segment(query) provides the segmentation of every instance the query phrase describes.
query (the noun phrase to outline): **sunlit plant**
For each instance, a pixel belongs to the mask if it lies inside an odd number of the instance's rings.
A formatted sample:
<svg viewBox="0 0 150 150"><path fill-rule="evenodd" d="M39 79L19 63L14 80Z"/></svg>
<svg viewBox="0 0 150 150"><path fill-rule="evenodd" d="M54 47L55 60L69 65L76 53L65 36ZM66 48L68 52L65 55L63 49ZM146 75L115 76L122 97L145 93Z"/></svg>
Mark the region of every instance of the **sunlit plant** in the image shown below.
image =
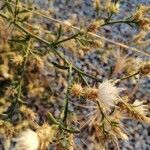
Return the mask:
<svg viewBox="0 0 150 150"><path fill-rule="evenodd" d="M113 17L119 13L120 7L119 1L112 2L111 0L103 1L93 0L93 10L96 14L96 18L87 26L79 28L73 26L71 20L67 22L57 20L53 18L49 17L49 12L40 10L33 4L29 6L20 0L2 0L0 12L0 133L3 138L3 146L5 150L9 150L13 141L17 142L14 146L16 150L45 150L49 147L54 147L59 150L70 150L77 149L80 144L76 142L77 135L84 134L84 128L93 129L93 141L95 144L95 149L107 149L107 145L111 141L117 149L119 146L118 139L129 140L128 135L123 123L123 119L132 119L150 124L149 111L148 105L146 105L144 101L135 99L132 103L129 95L123 92L129 87L121 88L119 84L123 84L127 80L135 79L137 82L145 77L150 75L150 61L141 61L119 49L108 49L106 45L109 42L118 46L118 43L112 41L97 35L98 31L104 27L116 24L126 24L134 28L139 28L140 32L134 36L131 45L140 44L147 41L143 41L146 35L146 31L150 29L150 21L147 15L150 11L149 7L141 5L136 8L135 12L120 20L114 20ZM89 53L97 49L97 55L101 55L103 61L107 64L111 55L114 60L114 65L106 79L101 78L93 73L85 72L83 68L76 66L70 56L71 55L78 58L83 58L86 53ZM39 100L49 106L49 111L44 114L34 106L40 104ZM47 28L44 21L40 23L34 18L38 18L42 17L53 21L51 31ZM59 115L54 114L51 110L50 102L59 106L52 109L58 109ZM118 47L128 48L140 53L137 49L120 43ZM90 112L86 117L82 112L86 107ZM75 109L71 110L73 106L78 104L80 113ZM149 58L150 54L146 52L142 52L138 55L145 55ZM55 89L51 86L59 84L63 87Z"/></svg>

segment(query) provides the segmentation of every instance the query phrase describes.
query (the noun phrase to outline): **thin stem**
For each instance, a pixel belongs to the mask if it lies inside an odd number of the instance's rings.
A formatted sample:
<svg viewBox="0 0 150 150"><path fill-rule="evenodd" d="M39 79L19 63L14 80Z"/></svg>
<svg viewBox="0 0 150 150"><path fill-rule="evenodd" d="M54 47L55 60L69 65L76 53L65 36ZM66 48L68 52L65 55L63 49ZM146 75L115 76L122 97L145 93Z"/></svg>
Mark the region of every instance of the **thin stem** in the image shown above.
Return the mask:
<svg viewBox="0 0 150 150"><path fill-rule="evenodd" d="M101 114L102 115L101 120L102 122L103 120L105 117L105 116L100 105L99 101L96 101Z"/></svg>
<svg viewBox="0 0 150 150"><path fill-rule="evenodd" d="M114 24L123 23L127 24L134 23L134 21L132 20L118 20L114 21L109 21L103 24L102 26Z"/></svg>
<svg viewBox="0 0 150 150"><path fill-rule="evenodd" d="M68 86L66 96L64 103L63 117L63 122L67 125L66 121L67 119L68 111L69 97L70 90L69 90L71 85L72 79L72 67L70 64L68 72Z"/></svg>
<svg viewBox="0 0 150 150"><path fill-rule="evenodd" d="M19 24L15 23L21 30L33 37L46 44L50 46L51 50L58 56L66 63L69 65L70 65L70 62L65 59L54 47L54 44L50 43L47 41L33 34L25 29L21 26ZM80 69L73 65L72 64L72 69L73 69L77 72L88 77L93 79L97 81L98 82L102 82L102 80L91 75L84 72Z"/></svg>
<svg viewBox="0 0 150 150"><path fill-rule="evenodd" d="M81 74L90 78L98 82L102 82L102 79L98 78L87 73L86 73L75 66L73 66L73 69L80 74Z"/></svg>
<svg viewBox="0 0 150 150"><path fill-rule="evenodd" d="M108 13L108 18L106 19L106 23L110 21L111 18L114 13L113 12L109 12L111 13Z"/></svg>
<svg viewBox="0 0 150 150"><path fill-rule="evenodd" d="M52 123L57 125L62 129L68 132L73 133L79 133L80 131L76 129L70 128L69 128L65 126L61 123L56 120L50 112L48 114L49 121Z"/></svg>
<svg viewBox="0 0 150 150"><path fill-rule="evenodd" d="M101 118L101 122L103 122L104 118L105 119L111 124L110 120L107 118L102 109L100 105L99 101L96 101L99 109L102 116Z"/></svg>
<svg viewBox="0 0 150 150"><path fill-rule="evenodd" d="M72 65L72 69L76 71L78 73L88 77L98 82L102 82L102 79L98 78L87 73L86 73L74 65L72 64L65 58L59 53L61 52L55 51L53 52L62 59L68 66L71 65Z"/></svg>
<svg viewBox="0 0 150 150"><path fill-rule="evenodd" d="M135 76L139 74L139 71L126 77L122 77L124 78L119 79L119 81L125 80Z"/></svg>
<svg viewBox="0 0 150 150"><path fill-rule="evenodd" d="M87 81L82 74L79 73L79 75L82 79L86 85L87 86L89 87L89 85Z"/></svg>
<svg viewBox="0 0 150 150"><path fill-rule="evenodd" d="M62 40L52 43L52 44L57 45L72 39L75 39L80 33L80 32L72 36Z"/></svg>

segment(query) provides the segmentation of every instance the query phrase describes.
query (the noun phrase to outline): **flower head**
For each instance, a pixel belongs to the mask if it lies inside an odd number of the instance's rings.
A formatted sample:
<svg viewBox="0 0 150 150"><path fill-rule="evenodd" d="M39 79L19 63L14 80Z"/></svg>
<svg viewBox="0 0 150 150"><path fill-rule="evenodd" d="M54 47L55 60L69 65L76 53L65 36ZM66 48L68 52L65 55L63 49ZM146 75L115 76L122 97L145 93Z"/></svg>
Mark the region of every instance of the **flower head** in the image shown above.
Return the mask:
<svg viewBox="0 0 150 150"><path fill-rule="evenodd" d="M22 55L17 54L13 56L12 61L15 65L21 65L23 63L23 59Z"/></svg>
<svg viewBox="0 0 150 150"><path fill-rule="evenodd" d="M119 91L121 90L113 85L115 84L109 81L106 81L102 82L100 85L99 83L98 92L98 101L100 101L100 104L106 109L110 107L110 106L114 106L116 102L118 102L120 98L119 97Z"/></svg>
<svg viewBox="0 0 150 150"><path fill-rule="evenodd" d="M98 29L104 24L104 20L97 20L93 22L88 26L87 31L90 32L96 32L97 30Z"/></svg>
<svg viewBox="0 0 150 150"><path fill-rule="evenodd" d="M98 96L98 89L93 87L88 87L84 89L84 95L87 99L92 100L97 100Z"/></svg>
<svg viewBox="0 0 150 150"><path fill-rule="evenodd" d="M84 88L83 96L88 99L96 102L97 101L98 101L100 105L101 105L104 110L108 110L109 107L114 106L115 106L116 103L120 100L119 93L121 90L121 89L114 86L114 82L113 84L112 82L107 80L108 81L105 81L99 84L98 88L94 87L88 87Z"/></svg>
<svg viewBox="0 0 150 150"><path fill-rule="evenodd" d="M150 74L150 62L147 63L141 66L141 68L139 70L141 75L145 75L149 76Z"/></svg>
<svg viewBox="0 0 150 150"><path fill-rule="evenodd" d="M16 140L17 143L16 144L15 149L18 150L38 150L39 148L39 139L37 133L30 129L28 129L24 131L20 133L20 134Z"/></svg>
<svg viewBox="0 0 150 150"><path fill-rule="evenodd" d="M110 0L107 0L105 5L105 9L107 12L118 13L120 8L120 7L119 3L114 3Z"/></svg>
<svg viewBox="0 0 150 150"><path fill-rule="evenodd" d="M149 30L150 28L150 24L149 26L150 23L149 18L145 15L149 13L150 9L150 7L144 6L145 5L140 5L137 11L133 14L133 18L135 22L137 22L138 25L144 30Z"/></svg>
<svg viewBox="0 0 150 150"><path fill-rule="evenodd" d="M28 108L24 105L23 104L20 108L20 112L29 120L35 120L36 118L36 114L32 109Z"/></svg>
<svg viewBox="0 0 150 150"><path fill-rule="evenodd" d="M148 115L148 109L147 105L144 104L144 101L135 100L133 104L127 103L123 102L125 103L120 103L121 105L120 104L121 109L125 111L129 117L130 118L132 119L141 121L149 124L150 122L150 118L146 115Z"/></svg>
<svg viewBox="0 0 150 150"><path fill-rule="evenodd" d="M75 95L73 96L78 97L82 95L83 89L81 85L82 84L78 84L76 83L72 85L71 90L72 95Z"/></svg>
<svg viewBox="0 0 150 150"><path fill-rule="evenodd" d="M40 140L40 145L39 150L45 150L52 141L54 137L55 131L55 126L49 126L49 125L45 123L46 124L44 124L37 130L37 134Z"/></svg>

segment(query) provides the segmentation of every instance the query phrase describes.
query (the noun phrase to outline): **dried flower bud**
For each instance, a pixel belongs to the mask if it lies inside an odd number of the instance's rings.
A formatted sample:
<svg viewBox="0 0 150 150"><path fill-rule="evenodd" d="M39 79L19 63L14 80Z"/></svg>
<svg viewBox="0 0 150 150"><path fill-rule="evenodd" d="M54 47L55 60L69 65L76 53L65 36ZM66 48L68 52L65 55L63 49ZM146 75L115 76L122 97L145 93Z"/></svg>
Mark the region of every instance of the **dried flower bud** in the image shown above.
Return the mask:
<svg viewBox="0 0 150 150"><path fill-rule="evenodd" d="M128 74L132 74L136 72L138 72L139 68L140 68L142 61L140 58L129 58L127 62L127 66L126 71Z"/></svg>
<svg viewBox="0 0 150 150"><path fill-rule="evenodd" d="M90 47L93 48L100 48L104 46L104 41L100 40L94 40L91 42L89 42Z"/></svg>
<svg viewBox="0 0 150 150"><path fill-rule="evenodd" d="M84 95L87 99L92 100L97 100L98 96L98 89L93 87L94 88L88 87L84 89Z"/></svg>
<svg viewBox="0 0 150 150"><path fill-rule="evenodd" d="M20 131L25 128L29 127L29 121L25 120L23 120L23 121L15 126L15 129L17 132Z"/></svg>
<svg viewBox="0 0 150 150"><path fill-rule="evenodd" d="M75 143L74 142L74 135L72 134L70 134L69 138L68 136L68 140L69 144L68 142L68 148L67 146L68 150L74 150Z"/></svg>
<svg viewBox="0 0 150 150"><path fill-rule="evenodd" d="M1 134L5 137L11 137L13 135L14 131L14 127L10 122L6 121L0 120L0 134Z"/></svg>
<svg viewBox="0 0 150 150"><path fill-rule="evenodd" d="M45 123L46 124L44 124L37 130L37 134L40 140L40 146L39 150L45 150L52 141L54 137L55 131L55 126L49 126L49 125Z"/></svg>
<svg viewBox="0 0 150 150"><path fill-rule="evenodd" d="M21 65L23 61L23 57L21 55L17 54L13 56L12 61L15 65Z"/></svg>
<svg viewBox="0 0 150 150"><path fill-rule="evenodd" d="M110 1L112 0L107 0L107 1L105 5L105 9L107 12L118 13L119 12L120 4L118 3L114 3Z"/></svg>
<svg viewBox="0 0 150 150"><path fill-rule="evenodd" d="M123 110L125 110L129 117L136 120L142 121L149 124L150 123L150 119L148 116L147 118L148 110L147 105L142 104L145 102L137 100L132 104L120 102L118 106Z"/></svg>
<svg viewBox="0 0 150 150"><path fill-rule="evenodd" d="M141 75L149 75L150 73L150 64L146 64L139 69Z"/></svg>
<svg viewBox="0 0 150 150"><path fill-rule="evenodd" d="M88 32L96 32L98 28L99 28L104 24L104 20L98 20L89 25L89 27L87 29Z"/></svg>
<svg viewBox="0 0 150 150"><path fill-rule="evenodd" d="M44 91L44 87L42 87L41 88L40 83L37 82L39 81L34 81L36 82L31 82L28 84L29 96L33 97L37 97L35 96L40 97L41 97Z"/></svg>
<svg viewBox="0 0 150 150"><path fill-rule="evenodd" d="M27 106L22 105L20 108L20 110L23 114L28 120L35 120L36 119L36 115L33 111L32 109L25 107Z"/></svg>
<svg viewBox="0 0 150 150"><path fill-rule="evenodd" d="M142 19L137 21L138 25L144 30L149 30L150 28L150 22L149 18L144 18Z"/></svg>
<svg viewBox="0 0 150 150"><path fill-rule="evenodd" d="M83 88L82 88L81 84L80 84L74 83L76 84L73 84L71 88L71 92L73 96L77 97L81 96L83 92Z"/></svg>
<svg viewBox="0 0 150 150"><path fill-rule="evenodd" d="M150 8L146 6L142 5L140 5L138 10L133 14L133 18L136 23L144 30L149 30L150 28L150 22L149 18L144 15L149 12Z"/></svg>

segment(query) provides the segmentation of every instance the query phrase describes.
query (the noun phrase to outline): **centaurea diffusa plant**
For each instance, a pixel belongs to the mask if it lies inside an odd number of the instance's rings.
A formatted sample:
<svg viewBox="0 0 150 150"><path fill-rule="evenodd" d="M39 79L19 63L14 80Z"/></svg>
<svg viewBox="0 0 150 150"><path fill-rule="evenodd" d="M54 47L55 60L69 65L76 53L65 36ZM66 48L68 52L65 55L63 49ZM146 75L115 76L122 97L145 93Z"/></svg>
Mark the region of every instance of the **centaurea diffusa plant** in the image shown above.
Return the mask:
<svg viewBox="0 0 150 150"><path fill-rule="evenodd" d="M43 11L43 13L37 11L35 7L30 7L18 0L3 0L0 12L0 95L0 133L3 138L3 146L6 150L10 148L11 142L15 139L16 142L15 149L19 150L23 149L30 150L45 150L49 148L71 150L81 146L76 141L77 136L83 134L85 126L88 130L92 130L92 137L89 131L89 137L91 136L96 148L98 143L102 149L105 149L110 141L118 148L119 146L118 139L128 140L128 136L122 122L125 118L129 118L142 121L150 124L148 110L143 102L135 99L132 104L129 98L125 99L123 93L127 88L120 88L120 84L138 75L138 80L145 76L149 76L150 72L150 65L149 61L141 62L140 65L135 61L134 65L129 62L136 58L127 54L123 55L119 48L115 56L116 62L109 75L100 73L104 71L102 67L99 75L95 75L94 71L90 72L90 69L86 71L81 67L76 66L73 58L79 60L82 51L82 57L88 53L92 53L96 48L97 54L100 54L103 61L104 53L110 47L108 41L114 44L111 40L99 39L95 33L99 32L104 26L110 26L114 24L123 23L130 26L137 25L142 30L148 30L149 24L146 14L150 9L145 6L141 6L128 18L124 18L121 20L113 20L113 16L119 12L120 6L118 1L113 2L109 0L101 5L100 1L94 1L94 8L97 14L95 19L88 25L79 29L73 26L69 22L69 26L63 22L54 19L48 16L48 12ZM58 22L57 26L54 21L50 32L46 26L47 22L43 20L39 23L39 16ZM86 114L82 114L82 110L87 107L92 110ZM107 54L108 60L115 52L110 50ZM72 104L83 108L76 111ZM75 104L80 102L84 104L88 103L89 106ZM77 116L75 120L71 117L73 113ZM100 14L105 10L103 15ZM101 62L102 65L106 64ZM122 66L119 66L120 62ZM143 53L149 55L148 53Z"/></svg>

